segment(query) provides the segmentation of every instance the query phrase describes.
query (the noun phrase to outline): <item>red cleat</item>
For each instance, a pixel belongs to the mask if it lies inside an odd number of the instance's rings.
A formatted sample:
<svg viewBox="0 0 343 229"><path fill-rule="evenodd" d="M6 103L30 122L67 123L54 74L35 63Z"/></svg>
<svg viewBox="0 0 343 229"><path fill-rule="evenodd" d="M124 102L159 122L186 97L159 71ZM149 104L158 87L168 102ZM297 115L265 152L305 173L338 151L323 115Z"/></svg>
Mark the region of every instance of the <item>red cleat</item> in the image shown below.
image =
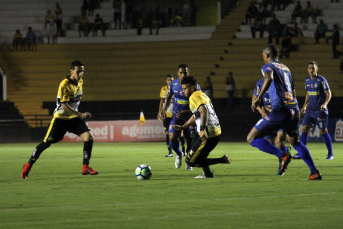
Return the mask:
<svg viewBox="0 0 343 229"><path fill-rule="evenodd" d="M310 176L309 180L322 180L322 176L320 172L317 170L317 172L313 174L310 174Z"/></svg>
<svg viewBox="0 0 343 229"><path fill-rule="evenodd" d="M95 171L90 167L88 166L90 165L83 165L82 172L83 175L97 175L98 173L99 172Z"/></svg>
<svg viewBox="0 0 343 229"><path fill-rule="evenodd" d="M33 166L28 163L26 163L23 167L21 175L22 179L27 179L30 171L32 167Z"/></svg>
<svg viewBox="0 0 343 229"><path fill-rule="evenodd" d="M282 176L286 169L292 158L292 155L288 152L287 152L284 157L281 158L280 168L279 173L280 176Z"/></svg>

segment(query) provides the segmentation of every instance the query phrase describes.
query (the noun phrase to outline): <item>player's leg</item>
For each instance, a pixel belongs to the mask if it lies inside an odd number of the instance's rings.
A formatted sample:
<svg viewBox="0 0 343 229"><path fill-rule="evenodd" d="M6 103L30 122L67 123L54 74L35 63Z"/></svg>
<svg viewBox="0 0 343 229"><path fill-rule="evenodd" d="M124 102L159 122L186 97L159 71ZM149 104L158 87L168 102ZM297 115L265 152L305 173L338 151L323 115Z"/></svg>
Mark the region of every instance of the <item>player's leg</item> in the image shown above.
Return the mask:
<svg viewBox="0 0 343 229"><path fill-rule="evenodd" d="M185 147L185 138L183 132L181 132L180 139L182 150L183 156L186 156L187 155Z"/></svg>
<svg viewBox="0 0 343 229"><path fill-rule="evenodd" d="M173 114L173 117L170 123L169 130L170 145L171 147L177 155L176 154L175 165L176 168L180 168L182 164L182 152L180 149L179 141L178 140L181 135L181 132L176 130L174 130L176 129L171 127L174 125L182 125L184 124L183 120L179 119L177 119Z"/></svg>
<svg viewBox="0 0 343 229"><path fill-rule="evenodd" d="M29 160L23 167L23 168L21 176L23 179L27 179L30 171L33 165L38 159L43 151L50 147L51 144L59 141L63 139L63 137L67 131L66 126L66 121L61 119L53 118L50 123L47 129L47 132L42 142L36 147Z"/></svg>
<svg viewBox="0 0 343 229"><path fill-rule="evenodd" d="M334 157L332 149L332 140L327 128L328 124L328 115L324 112L320 111L320 117L318 117L317 121L317 125L323 138L323 139L328 150L328 154L326 159L330 160L334 159Z"/></svg>
<svg viewBox="0 0 343 229"><path fill-rule="evenodd" d="M168 150L168 154L164 157L172 157L173 155L171 147L170 146L169 133L168 129L169 131L169 127L171 119L172 118L166 118L163 120L163 124L166 136L166 143Z"/></svg>
<svg viewBox="0 0 343 229"><path fill-rule="evenodd" d="M83 155L83 161L82 174L85 175L97 175L98 173L99 172L93 170L89 165L92 153L93 143L93 137L91 133L87 123L83 120L82 119L77 117L70 120L71 124L68 129L69 132L77 135L84 140Z"/></svg>
<svg viewBox="0 0 343 229"><path fill-rule="evenodd" d="M187 144L186 153L185 151L185 155L186 157L191 150L192 146L192 144L193 140L196 135L196 125L192 125L194 126L191 126L185 130L184 129L183 134L186 140ZM186 165L186 170L192 170L192 167L187 164Z"/></svg>

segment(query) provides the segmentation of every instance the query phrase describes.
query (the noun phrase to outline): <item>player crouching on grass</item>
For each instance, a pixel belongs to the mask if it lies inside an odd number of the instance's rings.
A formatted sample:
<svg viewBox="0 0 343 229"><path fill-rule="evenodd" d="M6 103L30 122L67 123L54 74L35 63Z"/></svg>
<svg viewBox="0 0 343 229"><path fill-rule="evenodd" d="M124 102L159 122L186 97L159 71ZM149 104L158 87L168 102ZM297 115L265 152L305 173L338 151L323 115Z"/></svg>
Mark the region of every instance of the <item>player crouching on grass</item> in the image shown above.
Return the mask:
<svg viewBox="0 0 343 229"><path fill-rule="evenodd" d="M56 143L62 140L67 131L76 134L84 140L83 157L83 167L81 171L83 175L95 175L99 173L88 166L90 161L93 143L93 137L87 123L83 120L91 118L91 114L88 112L82 113L78 111L78 108L83 92L82 88L83 84L84 65L80 60L76 60L71 63L70 76L66 77L59 85L57 96L57 105L52 119L49 125L47 132L43 141L37 146L29 160L30 161L23 166L21 177L26 180L33 165L39 157L42 152L49 147L52 143Z"/></svg>
<svg viewBox="0 0 343 229"><path fill-rule="evenodd" d="M191 151L187 155L185 161L190 167L202 167L204 172L203 175L196 176L195 178L213 178L214 176L210 169L210 165L221 163L227 164L231 163L231 160L227 154L220 158L207 158L209 154L217 145L220 139L221 129L218 118L213 108L211 101L207 95L197 89L197 82L195 78L190 76L183 79L181 83L183 91L186 97L189 97L190 109L193 114L189 120L182 126L178 125L174 125L175 130L181 131L196 123L198 135L196 135L191 147Z"/></svg>

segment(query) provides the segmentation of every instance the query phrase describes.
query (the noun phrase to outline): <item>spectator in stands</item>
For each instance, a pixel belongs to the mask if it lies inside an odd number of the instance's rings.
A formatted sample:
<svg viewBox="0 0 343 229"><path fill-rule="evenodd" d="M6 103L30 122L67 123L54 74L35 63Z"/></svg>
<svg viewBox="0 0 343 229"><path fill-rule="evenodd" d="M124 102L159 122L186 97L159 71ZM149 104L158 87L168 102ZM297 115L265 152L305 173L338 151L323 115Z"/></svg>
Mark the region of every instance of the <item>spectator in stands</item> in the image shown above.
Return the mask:
<svg viewBox="0 0 343 229"><path fill-rule="evenodd" d="M194 0L191 0L191 4L190 17L190 26L196 26L196 15L198 11L198 9L194 2Z"/></svg>
<svg viewBox="0 0 343 229"><path fill-rule="evenodd" d="M50 44L50 40L52 40L52 43L55 43L56 32L55 23L55 17L51 14L51 10L48 10L45 19L45 24L46 32L48 40L48 44Z"/></svg>
<svg viewBox="0 0 343 229"><path fill-rule="evenodd" d="M337 51L337 46L339 45L340 41L340 34L338 29L338 25L336 23L334 26L333 24L332 36L327 37L327 41L328 39L332 39L332 46L333 54L333 58L335 58L335 59L340 57L341 52L339 51Z"/></svg>
<svg viewBox="0 0 343 229"><path fill-rule="evenodd" d="M254 39L256 36L256 31L259 31L260 33L260 38L263 38L263 33L264 31L262 19L258 14L252 22L251 28L251 32L252 36Z"/></svg>
<svg viewBox="0 0 343 229"><path fill-rule="evenodd" d="M78 22L78 27L79 37L81 37L81 30L86 38L87 37L89 33L89 21L87 17L86 18L85 14L83 14L79 17Z"/></svg>
<svg viewBox="0 0 343 229"><path fill-rule="evenodd" d="M265 7L263 6L262 2L259 2L258 5L257 9L258 13L258 16L260 16L263 22L263 24L266 24L266 16L267 12Z"/></svg>
<svg viewBox="0 0 343 229"><path fill-rule="evenodd" d="M95 0L83 0L83 5L81 7L81 15L83 14L87 15L87 10L88 12L88 16L93 16L95 7Z"/></svg>
<svg viewBox="0 0 343 229"><path fill-rule="evenodd" d="M307 4L304 10L303 16L304 22L304 23L308 23L308 19L310 15L312 18L312 22L315 23L316 23L316 19L315 12L313 6L312 6L310 1L307 1Z"/></svg>
<svg viewBox="0 0 343 229"><path fill-rule="evenodd" d="M61 36L62 28L62 10L58 2L57 4L56 2L55 7L56 7L55 11L56 19L56 23L57 31L56 36Z"/></svg>
<svg viewBox="0 0 343 229"><path fill-rule="evenodd" d="M278 9L279 10L285 10L286 6L289 4L290 0L274 0L274 3L275 1ZM280 7L282 4L282 8Z"/></svg>
<svg viewBox="0 0 343 229"><path fill-rule="evenodd" d="M292 37L303 37L303 33L301 29L298 26L297 22L294 22L293 25L293 27L289 27L288 30L288 34Z"/></svg>
<svg viewBox="0 0 343 229"><path fill-rule="evenodd" d="M235 82L233 77L233 73L229 71L228 76L225 81L226 85L226 89L228 94L228 106L231 107L232 107L234 103L233 102L233 95L236 90L235 86Z"/></svg>
<svg viewBox="0 0 343 229"><path fill-rule="evenodd" d="M130 29L132 27L132 23L133 9L132 0L126 0L125 5L125 19L126 25L125 29Z"/></svg>
<svg viewBox="0 0 343 229"><path fill-rule="evenodd" d="M12 45L12 51L18 51L18 46L19 48L19 50L22 51L23 45L23 35L21 34L19 29L17 29L15 34L13 38Z"/></svg>
<svg viewBox="0 0 343 229"><path fill-rule="evenodd" d="M279 44L279 39L281 31L281 24L279 20L277 19L275 14L273 14L272 19L269 23L268 26L268 34L269 32L268 40L268 44L270 44L272 43L272 39L274 36L276 40L276 44Z"/></svg>
<svg viewBox="0 0 343 229"><path fill-rule="evenodd" d="M281 42L281 48L279 57L280 57L282 60L284 55L287 59L290 57L290 52L292 47L292 43L291 36L288 34Z"/></svg>
<svg viewBox="0 0 343 229"><path fill-rule="evenodd" d="M96 18L94 19L93 30L93 36L97 36L97 31L100 29L102 32L102 36L105 36L105 30L103 21L102 17L101 19L99 14L96 14Z"/></svg>
<svg viewBox="0 0 343 229"><path fill-rule="evenodd" d="M113 0L113 4L112 4L114 12L114 20L115 28L113 29L117 29L117 25L119 24L119 29L121 29L121 9L122 1L120 0Z"/></svg>
<svg viewBox="0 0 343 229"><path fill-rule="evenodd" d="M137 35L142 35L142 30L144 26L144 21L142 17L139 17L137 28Z"/></svg>
<svg viewBox="0 0 343 229"><path fill-rule="evenodd" d="M328 30L328 28L326 24L323 23L325 22L321 19L319 24L317 25L316 30L314 35L316 43L314 44L319 44L319 39L322 38L326 38L326 33ZM328 44L328 40L326 40L327 45Z"/></svg>
<svg viewBox="0 0 343 229"><path fill-rule="evenodd" d="M255 18L255 17L258 13L257 7L255 6L254 2L251 2L249 6L245 15L245 23L246 25L251 24L251 18Z"/></svg>
<svg viewBox="0 0 343 229"><path fill-rule="evenodd" d="M126 4L124 0L122 0L121 3L121 27L124 29L126 29L126 15L125 17L126 9Z"/></svg>
<svg viewBox="0 0 343 229"><path fill-rule="evenodd" d="M183 13L182 15L184 23L185 26L189 26L190 25L191 9L191 0L182 0L183 4Z"/></svg>
<svg viewBox="0 0 343 229"><path fill-rule="evenodd" d="M292 13L291 16L292 23L296 22L296 18L299 17L300 17L300 23L302 23L303 15L303 9L301 5L300 1L297 1L297 4L295 5Z"/></svg>
<svg viewBox="0 0 343 229"><path fill-rule="evenodd" d="M155 29L156 29L156 35L158 35L159 29L159 23L155 16L153 16L153 19L151 20L150 29L149 27L150 35L154 34L153 33L152 30Z"/></svg>
<svg viewBox="0 0 343 229"><path fill-rule="evenodd" d="M182 25L183 20L179 13L177 12L175 12L175 16L173 20L173 26L176 27L181 27Z"/></svg>
<svg viewBox="0 0 343 229"><path fill-rule="evenodd" d="M32 26L28 27L28 31L26 35L25 42L25 48L27 45L28 51L33 51L35 48L35 52L37 50L36 39L36 35L34 31L32 31L32 27L30 27ZM26 50L26 48L23 49Z"/></svg>
<svg viewBox="0 0 343 229"><path fill-rule="evenodd" d="M208 76L205 81L202 87L201 87L204 93L212 100L213 98L213 86L211 80L212 79Z"/></svg>

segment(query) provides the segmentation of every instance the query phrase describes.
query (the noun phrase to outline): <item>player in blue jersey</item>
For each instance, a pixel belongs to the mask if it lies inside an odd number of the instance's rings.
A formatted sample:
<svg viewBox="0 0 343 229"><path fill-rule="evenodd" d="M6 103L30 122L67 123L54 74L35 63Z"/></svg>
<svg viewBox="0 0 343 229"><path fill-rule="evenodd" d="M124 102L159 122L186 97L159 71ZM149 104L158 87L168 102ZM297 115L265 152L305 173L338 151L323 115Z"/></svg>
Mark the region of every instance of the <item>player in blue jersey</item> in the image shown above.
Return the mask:
<svg viewBox="0 0 343 229"><path fill-rule="evenodd" d="M278 132L271 135L268 135L264 137L267 140L275 146L282 150L286 152L290 152L291 148L291 146L285 146L286 140L286 134L281 128ZM267 91L266 91L262 98L261 103L256 108L257 111L261 114L262 118L266 117L271 112L272 108L272 107L269 96L269 92ZM264 78L263 78L258 81L257 82L252 98L252 102L255 101L261 91L264 80ZM279 159L279 167L276 174L277 176L281 175L279 173L281 161L281 159Z"/></svg>
<svg viewBox="0 0 343 229"><path fill-rule="evenodd" d="M182 162L182 152L179 147L178 139L181 135L181 132L174 129L172 125L179 125L181 126L185 124L191 116L191 112L189 106L189 98L185 96L181 84L182 79L188 76L189 74L188 66L185 64L179 64L177 74L179 78L172 81L169 85L169 91L167 96L165 100L164 108L162 112L162 119L166 118L165 117L165 113L169 106L171 98L174 96L173 109L173 114L172 119L170 123L169 132L170 143L171 147L175 152L177 154L175 162L175 167L180 169ZM186 139L187 145L186 152L188 153L191 148L192 139L196 131L196 127L197 126L193 125L182 131ZM192 170L192 167L186 165L186 170ZM197 89L201 90L200 89L199 84Z"/></svg>
<svg viewBox="0 0 343 229"><path fill-rule="evenodd" d="M317 125L323 138L325 143L328 150L328 154L326 159L332 160L334 157L332 149L332 141L327 129L328 121L328 110L327 106L331 98L331 92L327 80L322 76L318 74L318 65L316 61L312 61L308 63L308 68L309 76L305 80L305 88L307 92L304 105L301 111L305 114L303 121L302 134L300 140L302 143L306 145L308 141L308 133L312 125ZM292 158L297 159L301 159L300 155L297 154Z"/></svg>
<svg viewBox="0 0 343 229"><path fill-rule="evenodd" d="M281 159L279 175L282 175L285 171L292 158L291 154L288 152L284 152L263 138L264 137L269 134L275 134L279 129L283 129L287 134L287 138L290 143L309 167L311 172L310 176L310 180L320 180L323 178L315 165L309 151L305 145L298 140L299 132L300 113L295 95L294 83L288 67L278 61L278 56L279 52L277 46L273 44L268 44L263 50L262 55L265 63L262 67L262 72L265 78L260 92L255 101L253 101L251 106L254 111L259 104L260 104L263 96L268 89L272 106L272 110L270 114L258 121L247 136L247 141L252 146L257 148L262 151L276 156Z"/></svg>

